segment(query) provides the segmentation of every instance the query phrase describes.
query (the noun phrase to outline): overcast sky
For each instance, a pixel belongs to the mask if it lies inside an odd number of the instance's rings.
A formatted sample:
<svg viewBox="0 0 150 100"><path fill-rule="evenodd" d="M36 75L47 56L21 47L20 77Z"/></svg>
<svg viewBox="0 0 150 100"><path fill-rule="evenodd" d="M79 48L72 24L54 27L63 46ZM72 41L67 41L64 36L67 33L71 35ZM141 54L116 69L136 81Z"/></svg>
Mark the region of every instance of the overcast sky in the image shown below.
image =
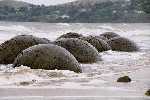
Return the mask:
<svg viewBox="0 0 150 100"><path fill-rule="evenodd" d="M76 0L17 0L19 1L23 1L32 3L37 4L42 4L49 5L53 5L60 4L68 2L74 1Z"/></svg>

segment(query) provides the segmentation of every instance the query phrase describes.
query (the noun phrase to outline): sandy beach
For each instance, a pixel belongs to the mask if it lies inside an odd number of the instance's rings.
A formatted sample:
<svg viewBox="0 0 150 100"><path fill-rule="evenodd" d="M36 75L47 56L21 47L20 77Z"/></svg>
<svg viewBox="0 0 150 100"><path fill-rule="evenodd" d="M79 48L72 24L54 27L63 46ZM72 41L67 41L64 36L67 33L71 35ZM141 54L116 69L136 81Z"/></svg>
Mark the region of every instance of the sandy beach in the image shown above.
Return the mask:
<svg viewBox="0 0 150 100"><path fill-rule="evenodd" d="M103 60L92 64L81 64L82 69L84 73L78 74L71 71L55 70L52 71L39 69L31 69L26 66L22 66L18 68L12 68L11 65L0 65L0 100L61 100L121 100L150 100L150 97L145 96L145 93L150 87L150 32L149 28L150 24L137 23L133 24L118 23L118 24L84 24L80 23L72 24L64 23L66 24L60 23L55 23L51 24L47 23L20 23L4 22L0 22L0 44L14 36L22 34L33 35L43 38L47 38L53 41L59 36L64 33L72 31L82 33L87 36L88 35L97 35L107 31L112 31L117 33L122 36L126 37L134 41L139 46L141 50L138 52L123 52L109 51L103 52L99 54ZM125 75L129 76L133 80L129 83L120 83L116 82L119 77L125 76Z"/></svg>

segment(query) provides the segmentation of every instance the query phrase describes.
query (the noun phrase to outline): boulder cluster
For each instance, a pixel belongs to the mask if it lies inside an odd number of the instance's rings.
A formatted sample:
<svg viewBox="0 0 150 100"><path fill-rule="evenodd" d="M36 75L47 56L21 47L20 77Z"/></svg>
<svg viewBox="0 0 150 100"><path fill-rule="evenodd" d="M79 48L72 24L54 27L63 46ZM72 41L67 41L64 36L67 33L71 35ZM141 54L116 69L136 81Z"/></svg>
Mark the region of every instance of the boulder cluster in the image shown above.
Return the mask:
<svg viewBox="0 0 150 100"><path fill-rule="evenodd" d="M33 69L37 69L56 70L54 69L63 70L68 70L73 71L79 73L83 72L82 71L80 64L81 63L94 63L97 61L102 60L100 55L98 53L103 52L109 50L121 51L130 52L137 51L139 50L136 44L132 41L117 34L112 32L108 32L101 34L98 36L84 36L81 34L70 32L71 33L64 34L59 37L54 41L52 42L49 40L45 38L40 38L30 35L19 35L11 39L6 41L0 45L0 64L13 64L13 67L18 67L22 65L30 67Z"/></svg>

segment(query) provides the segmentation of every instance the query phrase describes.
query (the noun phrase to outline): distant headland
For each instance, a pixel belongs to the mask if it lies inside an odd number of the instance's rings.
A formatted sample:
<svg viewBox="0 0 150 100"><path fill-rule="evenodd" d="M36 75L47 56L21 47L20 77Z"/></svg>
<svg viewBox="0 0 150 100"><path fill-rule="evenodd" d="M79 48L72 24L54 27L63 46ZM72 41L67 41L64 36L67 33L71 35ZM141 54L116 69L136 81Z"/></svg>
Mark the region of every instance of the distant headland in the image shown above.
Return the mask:
<svg viewBox="0 0 150 100"><path fill-rule="evenodd" d="M26 2L11 0L3 0L1 1L0 2L0 20L3 21L10 21L29 22L48 22L55 23L59 22L74 23L103 23L107 22L111 23L118 22L116 23L123 22L136 23L141 22L145 23L150 22L150 0L101 0L79 0L63 4L49 6L41 5L34 5Z"/></svg>

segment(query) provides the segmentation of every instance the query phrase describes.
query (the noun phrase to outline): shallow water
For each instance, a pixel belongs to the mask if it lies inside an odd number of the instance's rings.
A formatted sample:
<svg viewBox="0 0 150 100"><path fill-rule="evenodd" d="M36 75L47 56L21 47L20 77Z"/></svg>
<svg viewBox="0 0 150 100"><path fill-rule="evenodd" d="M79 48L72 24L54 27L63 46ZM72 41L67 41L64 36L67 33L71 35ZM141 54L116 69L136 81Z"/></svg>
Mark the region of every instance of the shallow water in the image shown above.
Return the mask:
<svg viewBox="0 0 150 100"><path fill-rule="evenodd" d="M11 65L0 65L0 97L4 97L1 99L10 100L24 100L29 99L34 100L47 100L50 98L54 100L59 100L61 96L63 99L61 100L70 100L70 98L74 100L92 100L89 98L93 97L94 100L98 100L98 98L105 100L128 100L132 99L139 100L146 100L150 99L144 96L145 91L150 88L150 79L149 81L150 75L150 23L137 23L131 24L133 23L127 24L123 23L113 24L104 24L106 23L100 24L86 24L78 23L74 24L62 23L28 23L0 22L0 43L1 43L17 35L24 34L31 34L39 37L48 38L53 41L59 36L64 33L72 31L81 33L85 35L98 35L102 33L107 31L111 31L116 32L122 36L126 37L136 42L139 47L140 47L140 51L131 53L123 52L107 51L99 54L102 56L103 61L100 61L93 64L82 64L83 73L79 74L69 71L55 70L51 71L39 69L33 70L28 67L24 66L17 68L11 68ZM130 83L117 83L116 80L120 77L126 75L131 76L132 82Z"/></svg>

